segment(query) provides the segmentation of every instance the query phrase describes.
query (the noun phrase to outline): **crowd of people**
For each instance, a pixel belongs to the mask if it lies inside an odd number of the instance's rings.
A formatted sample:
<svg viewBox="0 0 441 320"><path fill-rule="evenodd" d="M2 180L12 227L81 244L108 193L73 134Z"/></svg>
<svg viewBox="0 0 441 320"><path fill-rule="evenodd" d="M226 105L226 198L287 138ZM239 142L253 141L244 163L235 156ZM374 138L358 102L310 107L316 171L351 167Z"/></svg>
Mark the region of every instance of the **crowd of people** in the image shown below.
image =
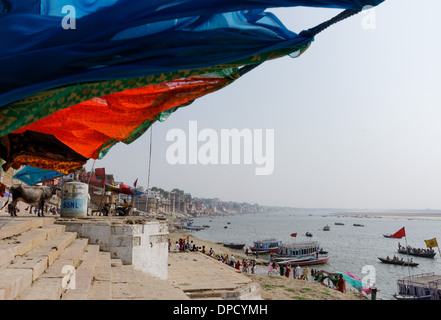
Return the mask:
<svg viewBox="0 0 441 320"><path fill-rule="evenodd" d="M244 273L249 273L254 274L256 265L256 260L254 259L243 258L241 259L236 258L233 253L230 257L228 254L215 254L213 248L210 248L207 252L205 246L197 246L187 235L187 238L181 238L174 243L174 249L169 238L168 251L173 251L171 250L183 252L192 251L200 252L216 259L221 262L238 270Z"/></svg>
<svg viewBox="0 0 441 320"><path fill-rule="evenodd" d="M270 262L268 265L267 272L268 275L279 275L287 278L291 278L299 280L317 282L329 288L337 290L343 293L346 293L346 282L342 274L336 273L332 273L322 270L311 269L307 266L302 268L298 265L289 265L281 263ZM169 239L169 251L173 250L178 252L193 251L197 251L212 257L225 264L241 272L255 274L257 262L254 258L243 257L239 258L234 256L234 254L215 254L213 249L211 248L207 251L205 246L197 246L187 235L187 238L180 238L173 247ZM374 286L371 291L371 299L375 300L378 289Z"/></svg>
<svg viewBox="0 0 441 320"><path fill-rule="evenodd" d="M309 269L308 265L302 269L299 265L293 266L282 264L277 264L274 262L270 262L268 266L267 271L268 275L272 275L277 274L288 278L292 277L294 279L309 281L315 281L330 288L337 290L343 293L346 292L346 283L341 274L331 274L334 276L329 276L330 274L321 270ZM330 280L325 283L325 279L329 278Z"/></svg>

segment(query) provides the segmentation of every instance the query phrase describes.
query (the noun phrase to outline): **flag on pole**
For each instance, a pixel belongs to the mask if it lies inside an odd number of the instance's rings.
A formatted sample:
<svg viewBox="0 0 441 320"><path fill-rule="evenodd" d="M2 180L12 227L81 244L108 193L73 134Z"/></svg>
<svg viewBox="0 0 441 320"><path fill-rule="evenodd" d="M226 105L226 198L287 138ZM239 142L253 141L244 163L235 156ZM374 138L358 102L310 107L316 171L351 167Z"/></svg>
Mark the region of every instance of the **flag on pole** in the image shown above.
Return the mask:
<svg viewBox="0 0 441 320"><path fill-rule="evenodd" d="M96 168L95 171L95 175L98 176L105 176L105 168Z"/></svg>
<svg viewBox="0 0 441 320"><path fill-rule="evenodd" d="M293 233L292 232L291 237L296 237L297 235L297 233Z"/></svg>
<svg viewBox="0 0 441 320"><path fill-rule="evenodd" d="M134 183L135 184L133 184L136 189L137 184L138 178L137 178Z"/></svg>
<svg viewBox="0 0 441 320"><path fill-rule="evenodd" d="M430 248L434 247L438 247L438 246L436 238L432 238L434 239L424 240L426 244L427 247Z"/></svg>
<svg viewBox="0 0 441 320"><path fill-rule="evenodd" d="M405 233L405 229L404 227L402 228L392 235L392 238L401 238L406 235Z"/></svg>

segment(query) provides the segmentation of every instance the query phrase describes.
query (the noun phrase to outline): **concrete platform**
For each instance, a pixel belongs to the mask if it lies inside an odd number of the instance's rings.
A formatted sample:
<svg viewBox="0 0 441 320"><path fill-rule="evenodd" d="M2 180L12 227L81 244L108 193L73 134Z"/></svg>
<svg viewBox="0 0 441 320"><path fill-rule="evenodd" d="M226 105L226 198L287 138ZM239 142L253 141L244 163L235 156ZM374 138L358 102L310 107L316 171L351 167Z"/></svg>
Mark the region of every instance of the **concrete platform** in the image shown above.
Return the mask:
<svg viewBox="0 0 441 320"><path fill-rule="evenodd" d="M260 286L249 278L231 267L199 252L168 252L168 230L166 222L149 219L110 219L102 218L69 220L56 218L24 217L0 217L0 299L39 300L57 300L64 299L87 300L105 299L154 300L222 299L229 300L249 299L261 300ZM75 267L75 289L65 288L63 284L66 274L62 269L66 266ZM111 251L113 244L118 251L130 251L132 264L119 258L114 259L115 253ZM155 266L155 272L148 272ZM84 237L89 233L91 238Z"/></svg>
<svg viewBox="0 0 441 320"><path fill-rule="evenodd" d="M242 273L231 267L218 261L213 258L199 252L169 252L168 278L168 282L174 286L178 287L184 291L188 296L194 299L215 299L215 298L232 300L241 299L261 300L260 286Z"/></svg>

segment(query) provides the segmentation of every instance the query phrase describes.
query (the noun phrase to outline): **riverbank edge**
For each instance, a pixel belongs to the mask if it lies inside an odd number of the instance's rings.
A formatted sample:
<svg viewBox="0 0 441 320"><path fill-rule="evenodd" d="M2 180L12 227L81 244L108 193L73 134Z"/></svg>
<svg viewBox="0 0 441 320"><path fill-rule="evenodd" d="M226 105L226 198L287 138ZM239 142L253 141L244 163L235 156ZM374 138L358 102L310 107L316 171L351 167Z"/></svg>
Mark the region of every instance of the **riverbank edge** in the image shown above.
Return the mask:
<svg viewBox="0 0 441 320"><path fill-rule="evenodd" d="M258 283L261 288L261 295L263 300L364 300L357 291L348 290L344 293L312 281L300 280L278 275L268 275L244 273L247 276L254 282ZM215 255L234 255L236 259L251 259L253 258L238 250L231 249L223 246L222 244L214 243L210 241L201 239L192 234L181 229L177 229L173 220L169 220L169 240L171 244L170 250L173 251L175 243L181 239L187 239L187 237L194 242L197 247L205 247L207 253L212 248ZM266 269L268 261L263 259L257 259L257 267Z"/></svg>

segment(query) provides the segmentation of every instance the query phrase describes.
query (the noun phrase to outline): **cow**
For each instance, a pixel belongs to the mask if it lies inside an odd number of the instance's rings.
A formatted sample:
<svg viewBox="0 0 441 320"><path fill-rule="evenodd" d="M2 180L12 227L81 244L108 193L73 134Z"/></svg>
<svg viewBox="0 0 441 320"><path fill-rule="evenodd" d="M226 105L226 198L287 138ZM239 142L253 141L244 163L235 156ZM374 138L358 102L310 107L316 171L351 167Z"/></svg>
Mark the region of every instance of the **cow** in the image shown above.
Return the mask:
<svg viewBox="0 0 441 320"><path fill-rule="evenodd" d="M10 187L9 192L12 196L12 203L8 206L9 210L9 214L12 216L17 216L16 211L16 205L18 201L22 201L29 204L36 205L38 208L38 215L44 217L44 207L45 201L50 200L53 195L57 194L59 188L55 186L32 186L14 185ZM4 206L8 205L9 199L8 200Z"/></svg>

